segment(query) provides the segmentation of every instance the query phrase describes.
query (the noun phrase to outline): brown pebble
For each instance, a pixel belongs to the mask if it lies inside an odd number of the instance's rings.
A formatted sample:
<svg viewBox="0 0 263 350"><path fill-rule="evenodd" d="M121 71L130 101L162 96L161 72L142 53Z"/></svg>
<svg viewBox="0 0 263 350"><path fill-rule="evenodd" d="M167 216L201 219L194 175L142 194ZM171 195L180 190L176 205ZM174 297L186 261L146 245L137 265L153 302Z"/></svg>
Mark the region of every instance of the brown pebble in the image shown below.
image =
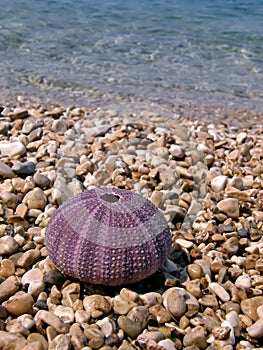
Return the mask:
<svg viewBox="0 0 263 350"><path fill-rule="evenodd" d="M240 305L241 307L242 312L246 315L250 317L253 321L257 321L259 317L258 318L257 309L260 305L263 305L263 296L257 296L248 299L242 300Z"/></svg>
<svg viewBox="0 0 263 350"><path fill-rule="evenodd" d="M36 322L37 327L41 334L42 330L42 323L45 323L53 327L57 332L57 333L61 333L63 334L67 333L69 329L69 325L64 323L59 317L48 311L44 310L39 310L36 314L34 318L34 319Z"/></svg>
<svg viewBox="0 0 263 350"><path fill-rule="evenodd" d="M90 296L86 296L83 301L83 305L85 310L89 312L93 318L98 318L105 314L109 313L111 309L111 305L109 301L104 296L98 295L92 295Z"/></svg>
<svg viewBox="0 0 263 350"><path fill-rule="evenodd" d="M28 344L26 340L22 335L18 334L14 334L0 330L0 349L7 350L20 350L25 346Z"/></svg>
<svg viewBox="0 0 263 350"><path fill-rule="evenodd" d="M19 282L18 278L14 276L10 276L4 281L0 284L0 302L4 301L6 300L16 292L18 291L19 287Z"/></svg>
<svg viewBox="0 0 263 350"><path fill-rule="evenodd" d="M38 342L40 341L35 341L31 342L30 340L30 344L29 342L25 347L24 346L22 350L45 350L48 348L44 348L42 344L43 343Z"/></svg>
<svg viewBox="0 0 263 350"><path fill-rule="evenodd" d="M39 259L41 255L40 250L36 249L30 249L21 255L17 261L17 265L24 268L32 265L35 261Z"/></svg>
<svg viewBox="0 0 263 350"><path fill-rule="evenodd" d="M19 294L12 297L4 304L6 308L9 313L15 316L19 316L23 314L32 314L33 312L33 308L32 308L34 301L33 297L30 294L27 293L23 294Z"/></svg>
<svg viewBox="0 0 263 350"><path fill-rule="evenodd" d="M163 300L163 304L165 307L173 316L178 317L182 316L186 311L186 293L184 289L182 288L177 287L173 287L168 289L162 294Z"/></svg>
<svg viewBox="0 0 263 350"><path fill-rule="evenodd" d="M189 346L194 345L198 347L199 348L206 348L207 345L206 340L206 333L205 329L201 326L196 326L195 328L191 329L191 331L186 333L186 334L183 339L183 345L185 346Z"/></svg>
<svg viewBox="0 0 263 350"><path fill-rule="evenodd" d="M11 236L4 236L0 238L0 255L10 255L14 253L18 250L19 246L18 242Z"/></svg>
<svg viewBox="0 0 263 350"><path fill-rule="evenodd" d="M15 274L15 265L13 261L8 259L4 259L1 261L0 270L0 277L5 278L9 277L10 276Z"/></svg>
<svg viewBox="0 0 263 350"><path fill-rule="evenodd" d="M43 191L43 190L38 187L34 188L26 194L23 200L23 204L24 202L28 207L30 209L44 209L47 201L46 197Z"/></svg>
<svg viewBox="0 0 263 350"><path fill-rule="evenodd" d="M189 275L192 280L197 279L199 279L204 276L203 270L201 266L197 264L190 264L187 266L187 270Z"/></svg>

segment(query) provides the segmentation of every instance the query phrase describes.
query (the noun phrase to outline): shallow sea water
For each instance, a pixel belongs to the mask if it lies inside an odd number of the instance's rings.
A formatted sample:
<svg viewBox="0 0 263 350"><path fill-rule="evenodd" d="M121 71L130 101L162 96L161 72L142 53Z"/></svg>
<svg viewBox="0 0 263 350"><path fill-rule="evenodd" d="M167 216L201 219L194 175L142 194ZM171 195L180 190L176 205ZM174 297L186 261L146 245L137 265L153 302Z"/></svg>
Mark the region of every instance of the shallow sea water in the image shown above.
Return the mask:
<svg viewBox="0 0 263 350"><path fill-rule="evenodd" d="M105 99L109 101L117 95L140 100L178 104L191 103L217 106L259 112L263 112L263 32L262 27L263 9L261 0L216 0L184 1L160 0L128 1L112 0L101 2L86 0L73 1L51 0L33 0L23 1L16 0L9 2L1 1L0 26L0 96L4 102L11 95L26 95L50 101L86 105L100 105Z"/></svg>

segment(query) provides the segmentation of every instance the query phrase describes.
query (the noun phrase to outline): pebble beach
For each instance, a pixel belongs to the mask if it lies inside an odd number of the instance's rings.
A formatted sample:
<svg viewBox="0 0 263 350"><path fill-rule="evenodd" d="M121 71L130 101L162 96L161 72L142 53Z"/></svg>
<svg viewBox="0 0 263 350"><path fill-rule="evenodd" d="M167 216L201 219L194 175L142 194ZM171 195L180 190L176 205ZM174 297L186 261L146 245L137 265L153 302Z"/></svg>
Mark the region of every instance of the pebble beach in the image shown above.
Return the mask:
<svg viewBox="0 0 263 350"><path fill-rule="evenodd" d="M193 110L146 105L139 103L116 103L106 108L56 105L15 101L0 107L0 302L0 350L59 350L119 349L123 350L142 349L160 350L237 349L258 349L263 347L263 161L262 157L263 141L262 115L250 115L243 112L231 112L213 109L214 119L208 121ZM165 215L171 231L172 245L169 260L155 275L135 284L116 287L107 287L80 282L62 274L50 260L45 247L45 232L48 221L59 205L76 194L97 186L115 186L137 192L145 196Z"/></svg>

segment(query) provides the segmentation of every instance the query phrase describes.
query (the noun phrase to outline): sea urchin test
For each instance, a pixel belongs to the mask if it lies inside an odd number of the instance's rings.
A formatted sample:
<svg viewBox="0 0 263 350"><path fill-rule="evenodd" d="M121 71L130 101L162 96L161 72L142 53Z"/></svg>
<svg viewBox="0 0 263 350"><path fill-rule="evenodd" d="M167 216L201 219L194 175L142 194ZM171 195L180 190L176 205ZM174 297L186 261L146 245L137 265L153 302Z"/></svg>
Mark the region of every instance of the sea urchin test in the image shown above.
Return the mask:
<svg viewBox="0 0 263 350"><path fill-rule="evenodd" d="M46 232L45 242L50 258L60 271L69 276L94 284L117 285L133 283L153 274L165 261L170 251L171 239L170 229L164 216L150 201L141 195L128 190L111 187L98 187L81 193L69 199L58 208L50 219Z"/></svg>

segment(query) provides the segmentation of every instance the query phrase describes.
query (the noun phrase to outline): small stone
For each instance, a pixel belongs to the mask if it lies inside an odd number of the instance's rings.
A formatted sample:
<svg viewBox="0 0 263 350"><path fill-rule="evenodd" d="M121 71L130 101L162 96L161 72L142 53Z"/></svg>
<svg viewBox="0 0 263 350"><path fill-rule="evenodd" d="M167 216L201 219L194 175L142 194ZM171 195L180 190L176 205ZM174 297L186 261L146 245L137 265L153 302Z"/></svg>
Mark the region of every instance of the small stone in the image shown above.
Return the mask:
<svg viewBox="0 0 263 350"><path fill-rule="evenodd" d="M226 290L219 284L215 282L210 282L209 285L209 289L218 296L221 301L226 302L230 300L230 296Z"/></svg>
<svg viewBox="0 0 263 350"><path fill-rule="evenodd" d="M257 260L255 265L255 269L260 272L263 272L263 259L261 258Z"/></svg>
<svg viewBox="0 0 263 350"><path fill-rule="evenodd" d="M247 229L243 228L242 228L240 229L239 229L237 233L238 233L239 238L247 238L248 237L248 233L249 233Z"/></svg>
<svg viewBox="0 0 263 350"><path fill-rule="evenodd" d="M223 247L229 256L231 256L237 254L239 249L239 239L236 237L232 237L228 239L223 243Z"/></svg>
<svg viewBox="0 0 263 350"><path fill-rule="evenodd" d="M217 205L218 209L229 217L234 219L238 219L239 217L240 212L239 211L239 203L238 199L232 198L228 198L221 200Z"/></svg>
<svg viewBox="0 0 263 350"><path fill-rule="evenodd" d="M39 259L41 255L40 250L36 249L30 249L21 255L17 261L17 265L21 267L26 267L30 266L36 261Z"/></svg>
<svg viewBox="0 0 263 350"><path fill-rule="evenodd" d="M130 310L130 311L127 316L121 315L118 319L118 324L121 329L130 337L134 339L141 333L146 326L149 315L148 309L146 307L142 306L137 306Z"/></svg>
<svg viewBox="0 0 263 350"><path fill-rule="evenodd" d="M206 336L206 332L204 328L200 326L196 326L195 328L191 329L191 331L187 332L184 337L183 340L183 344L185 347L188 346L194 345L198 348L205 348L207 347Z"/></svg>
<svg viewBox="0 0 263 350"><path fill-rule="evenodd" d="M169 350L176 350L177 348L174 342L170 339L165 339L163 340L162 340L158 342L158 347L159 345L162 349Z"/></svg>
<svg viewBox="0 0 263 350"><path fill-rule="evenodd" d="M245 142L245 141L247 137L247 133L245 132L239 132L241 133L237 134L236 139L237 143L240 144L244 142Z"/></svg>
<svg viewBox="0 0 263 350"><path fill-rule="evenodd" d="M0 176L4 178L14 178L16 176L12 169L9 166L2 162L0 162Z"/></svg>
<svg viewBox="0 0 263 350"><path fill-rule="evenodd" d="M140 298L138 293L127 288L122 288L120 291L120 296L126 300L131 301L135 303L140 303Z"/></svg>
<svg viewBox="0 0 263 350"><path fill-rule="evenodd" d="M182 316L186 311L186 293L184 289L182 288L176 287L175 287L167 289L162 295L163 299L163 304L164 306L173 316L178 317Z"/></svg>
<svg viewBox="0 0 263 350"><path fill-rule="evenodd" d="M169 311L165 309L162 305L158 304L150 307L149 310L150 314L152 314L159 324L162 324L170 321L171 319L171 315Z"/></svg>
<svg viewBox="0 0 263 350"><path fill-rule="evenodd" d="M64 275L58 270L57 269L53 269L44 274L43 280L45 284L52 285L60 286L64 283L65 279Z"/></svg>
<svg viewBox="0 0 263 350"><path fill-rule="evenodd" d="M36 314L34 318L37 327L41 334L42 324L43 322L51 326L55 329L57 333L61 333L63 334L67 333L69 329L69 325L64 323L59 317L48 311L44 310L39 310Z"/></svg>
<svg viewBox="0 0 263 350"><path fill-rule="evenodd" d="M237 188L238 190L242 190L243 188L243 180L242 178L238 176L234 176L233 178L229 180L229 186Z"/></svg>
<svg viewBox="0 0 263 350"><path fill-rule="evenodd" d="M4 259L1 261L0 268L0 277L5 278L9 277L10 276L15 274L15 265L13 261L8 259Z"/></svg>
<svg viewBox="0 0 263 350"><path fill-rule="evenodd" d="M76 323L74 323L70 328L71 344L72 344L74 349L78 350L85 349L85 347L88 343L88 341L80 325Z"/></svg>
<svg viewBox="0 0 263 350"><path fill-rule="evenodd" d="M187 271L189 275L192 280L199 279L204 276L204 274L203 270L201 266L197 264L189 264L187 267Z"/></svg>
<svg viewBox="0 0 263 350"><path fill-rule="evenodd" d="M37 298L41 292L43 292L45 289L45 284L41 281L32 281L29 285L27 290L29 294L33 296L33 298Z"/></svg>
<svg viewBox="0 0 263 350"><path fill-rule="evenodd" d="M16 107L18 108L15 108L13 112L8 113L8 117L12 120L23 119L27 117L28 115L28 111L25 109L21 107Z"/></svg>
<svg viewBox="0 0 263 350"><path fill-rule="evenodd" d="M260 318L252 325L247 329L249 335L252 337L257 339L263 337L263 319L261 318Z"/></svg>
<svg viewBox="0 0 263 350"><path fill-rule="evenodd" d="M24 346L22 350L43 350L43 347L42 343L41 343L38 341L31 341L25 346Z"/></svg>
<svg viewBox="0 0 263 350"><path fill-rule="evenodd" d="M113 320L107 317L106 317L101 320L97 321L96 323L100 328L104 335L104 336L108 337L113 334L116 330L116 326Z"/></svg>
<svg viewBox="0 0 263 350"><path fill-rule="evenodd" d="M26 152L26 148L23 143L22 143L18 141L17 142L1 143L0 144L0 151L2 155L11 157L20 156L24 155Z"/></svg>
<svg viewBox="0 0 263 350"><path fill-rule="evenodd" d="M15 209L17 205L18 200L16 195L13 193L6 191L1 191L0 196L2 200L6 205L9 208Z"/></svg>
<svg viewBox="0 0 263 350"><path fill-rule="evenodd" d="M263 211L255 210L254 210L252 215L253 215L254 218L258 221L263 221Z"/></svg>
<svg viewBox="0 0 263 350"><path fill-rule="evenodd" d="M0 255L10 255L14 253L18 250L19 246L19 245L15 239L11 236L4 236L0 238Z"/></svg>
<svg viewBox="0 0 263 350"><path fill-rule="evenodd" d="M7 350L20 350L25 346L28 344L26 340L23 335L18 334L14 334L0 330L0 349Z"/></svg>
<svg viewBox="0 0 263 350"><path fill-rule="evenodd" d="M252 284L251 278L248 275L244 273L236 279L235 284L238 288L242 289L243 288L249 288L247 289L251 288Z"/></svg>
<svg viewBox="0 0 263 350"><path fill-rule="evenodd" d="M67 306L73 307L74 303L80 298L80 284L76 282L77 283L71 283L64 288L62 290L62 305Z"/></svg>
<svg viewBox="0 0 263 350"><path fill-rule="evenodd" d="M181 159L185 157L185 153L184 149L181 146L174 144L173 143L170 147L169 152L170 150L171 155L177 159Z"/></svg>
<svg viewBox="0 0 263 350"><path fill-rule="evenodd" d="M47 201L46 197L43 191L43 190L38 187L35 188L27 193L26 194L23 200L23 203L27 204L28 208L31 209L44 209Z"/></svg>
<svg viewBox="0 0 263 350"><path fill-rule="evenodd" d="M163 200L163 193L160 191L154 190L150 198L151 202L157 207L160 208Z"/></svg>
<svg viewBox="0 0 263 350"><path fill-rule="evenodd" d="M77 310L75 313L75 318L76 322L81 324L82 323L88 323L90 319L90 313L88 311L84 310Z"/></svg>
<svg viewBox="0 0 263 350"><path fill-rule="evenodd" d="M17 322L18 320L24 328L28 330L35 326L35 323L32 316L31 315L25 314L26 315L22 315L17 318Z"/></svg>
<svg viewBox="0 0 263 350"><path fill-rule="evenodd" d="M5 305L8 312L13 315L15 316L19 316L23 314L32 314L33 312L33 308L32 308L34 301L33 297L29 294L27 293L23 293L25 294L19 294L15 296L14 296L7 301Z"/></svg>
<svg viewBox="0 0 263 350"><path fill-rule="evenodd" d="M59 305L55 308L54 313L54 314L60 318L64 323L73 323L74 321L74 313L72 308L67 306Z"/></svg>
<svg viewBox="0 0 263 350"><path fill-rule="evenodd" d="M113 308L115 313L121 315L126 315L132 308L133 307L137 305L137 304L133 302L123 298L121 295L116 295L112 300Z"/></svg>
<svg viewBox="0 0 263 350"><path fill-rule="evenodd" d="M153 341L157 342L164 339L164 335L159 331L148 331L150 332L146 332L139 335L136 340L136 345L137 343L140 347L141 348L146 348L150 340L155 340Z"/></svg>
<svg viewBox="0 0 263 350"><path fill-rule="evenodd" d="M51 182L49 178L45 175L41 174L37 172L37 173L34 174L33 179L36 185L40 187L41 188L45 188L49 186Z"/></svg>
<svg viewBox="0 0 263 350"><path fill-rule="evenodd" d="M19 282L18 278L14 276L10 276L4 281L0 284L0 302L4 301L6 300L16 292L18 291L19 287Z"/></svg>
<svg viewBox="0 0 263 350"><path fill-rule="evenodd" d="M13 170L15 174L22 176L27 176L33 174L35 170L35 163L34 163L31 161L27 161L23 163L22 162L18 162L16 163L12 166L12 170Z"/></svg>
<svg viewBox="0 0 263 350"><path fill-rule="evenodd" d="M89 295L91 296L86 296L83 301L83 305L85 310L89 312L93 318L98 318L109 313L111 309L111 305L109 301L103 296L99 295Z"/></svg>
<svg viewBox="0 0 263 350"><path fill-rule="evenodd" d="M161 304L163 299L162 298L161 294L160 294L156 292L150 292L142 295L140 297L143 302L143 304L147 307L149 307L157 304Z"/></svg>
<svg viewBox="0 0 263 350"><path fill-rule="evenodd" d="M20 203L16 208L16 214L22 218L25 218L28 211L28 207L23 203Z"/></svg>
<svg viewBox="0 0 263 350"><path fill-rule="evenodd" d="M224 190L226 186L228 180L227 176L221 175L214 177L211 182L211 187L214 192L219 192Z"/></svg>
<svg viewBox="0 0 263 350"><path fill-rule="evenodd" d="M71 348L70 335L66 334L59 334L51 341L49 345L48 350L60 350L58 349L65 350L70 350ZM83 350L85 349L84 347ZM89 347L88 349L90 349Z"/></svg>
<svg viewBox="0 0 263 350"><path fill-rule="evenodd" d="M242 300L240 305L241 307L242 312L246 315L250 317L253 321L257 321L259 317L258 318L257 309L260 305L263 305L263 296L256 296L251 298L243 300Z"/></svg>
<svg viewBox="0 0 263 350"><path fill-rule="evenodd" d="M29 283L36 282L42 282L43 280L43 272L38 268L34 268L29 270L22 276L21 281L22 285L31 284Z"/></svg>

